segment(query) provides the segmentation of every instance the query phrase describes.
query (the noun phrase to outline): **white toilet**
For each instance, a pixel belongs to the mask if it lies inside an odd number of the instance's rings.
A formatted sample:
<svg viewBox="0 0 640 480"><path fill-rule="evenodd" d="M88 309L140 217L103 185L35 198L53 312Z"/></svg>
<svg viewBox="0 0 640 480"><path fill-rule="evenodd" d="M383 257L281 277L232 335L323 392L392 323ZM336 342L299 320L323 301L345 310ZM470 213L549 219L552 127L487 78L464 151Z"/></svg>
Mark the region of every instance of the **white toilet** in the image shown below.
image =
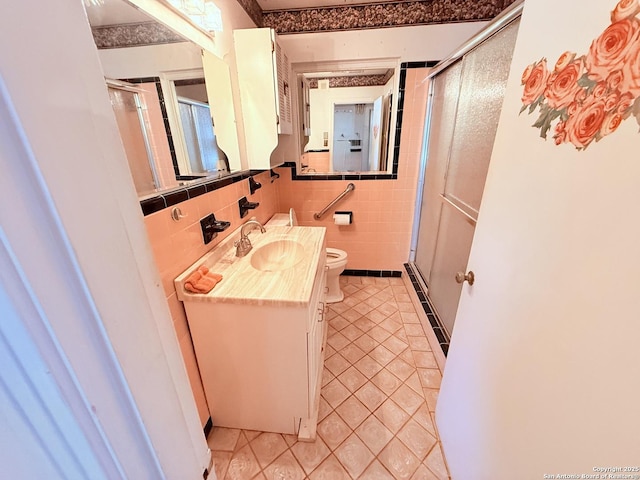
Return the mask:
<svg viewBox="0 0 640 480"><path fill-rule="evenodd" d="M346 252L342 250L333 248L327 248L326 253L327 257L326 262L328 268L326 274L326 284L328 288L325 301L328 303L335 303L343 300L344 294L340 288L339 279L340 275L344 270L348 260ZM292 208L288 214L281 213L275 214L266 224L266 226L297 226L298 224L295 212Z"/></svg>

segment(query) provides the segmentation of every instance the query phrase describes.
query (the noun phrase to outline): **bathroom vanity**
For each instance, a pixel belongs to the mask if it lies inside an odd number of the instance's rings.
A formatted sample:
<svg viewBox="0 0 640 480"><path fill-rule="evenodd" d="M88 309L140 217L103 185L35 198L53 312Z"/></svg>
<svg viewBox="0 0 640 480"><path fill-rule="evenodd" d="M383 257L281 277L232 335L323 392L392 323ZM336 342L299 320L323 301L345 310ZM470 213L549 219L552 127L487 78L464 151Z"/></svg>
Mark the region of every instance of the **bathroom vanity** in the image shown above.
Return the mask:
<svg viewBox="0 0 640 480"><path fill-rule="evenodd" d="M249 234L253 247L246 256L237 257L233 242L239 238L239 229L175 280L178 297L184 304L212 421L215 426L294 434L302 440L315 438L327 326L325 319L325 227L277 227L268 227L265 234L256 229ZM223 274L223 280L207 294L194 294L184 291L184 280L201 265L205 265L213 272Z"/></svg>

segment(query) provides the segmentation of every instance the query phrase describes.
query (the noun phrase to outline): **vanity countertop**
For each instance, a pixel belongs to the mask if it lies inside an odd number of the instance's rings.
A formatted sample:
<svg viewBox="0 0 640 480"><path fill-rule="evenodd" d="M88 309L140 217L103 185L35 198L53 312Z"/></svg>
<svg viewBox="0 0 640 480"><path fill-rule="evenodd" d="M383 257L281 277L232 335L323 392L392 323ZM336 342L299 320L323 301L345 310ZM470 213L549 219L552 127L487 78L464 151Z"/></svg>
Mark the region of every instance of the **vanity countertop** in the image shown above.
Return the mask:
<svg viewBox="0 0 640 480"><path fill-rule="evenodd" d="M257 227L250 231L249 237L253 246L252 250L244 257L235 257L236 249L233 243L240 238L240 227L233 233L187 269L175 281L178 300L185 301L263 305L304 306L309 304L320 256L325 254L324 248L326 227L276 226L266 226L266 233L261 233ZM296 241L304 247L304 257L292 267L277 271L260 271L253 267L251 258L263 245L280 240ZM186 291L183 286L186 279L201 265L207 266L211 272L220 274L224 277L208 294L194 294Z"/></svg>

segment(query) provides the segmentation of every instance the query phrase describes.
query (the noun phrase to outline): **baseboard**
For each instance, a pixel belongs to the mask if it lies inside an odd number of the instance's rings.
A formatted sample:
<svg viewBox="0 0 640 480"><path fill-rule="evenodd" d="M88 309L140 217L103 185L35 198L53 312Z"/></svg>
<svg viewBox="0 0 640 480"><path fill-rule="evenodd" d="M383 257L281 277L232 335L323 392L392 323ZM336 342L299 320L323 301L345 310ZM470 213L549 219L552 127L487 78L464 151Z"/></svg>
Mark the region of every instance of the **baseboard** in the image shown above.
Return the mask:
<svg viewBox="0 0 640 480"><path fill-rule="evenodd" d="M380 270L365 270L349 269L345 269L341 275L346 276L355 276L378 277L401 277L402 271Z"/></svg>

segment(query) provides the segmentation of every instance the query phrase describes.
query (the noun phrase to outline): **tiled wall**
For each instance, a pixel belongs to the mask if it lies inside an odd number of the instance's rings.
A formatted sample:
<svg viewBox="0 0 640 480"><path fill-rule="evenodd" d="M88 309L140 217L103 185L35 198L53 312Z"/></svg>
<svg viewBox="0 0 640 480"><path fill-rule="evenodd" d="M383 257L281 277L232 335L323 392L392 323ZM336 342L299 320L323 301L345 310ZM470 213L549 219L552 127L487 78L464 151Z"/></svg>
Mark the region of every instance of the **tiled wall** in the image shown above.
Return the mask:
<svg viewBox="0 0 640 480"><path fill-rule="evenodd" d="M417 179L422 142L428 87L426 79L429 68L407 68L406 73L398 169L398 178L394 180L352 180L356 188L318 222L312 216L321 210L347 187L349 180L292 180L288 170L281 167L280 202L280 211L285 212L291 207L295 208L299 222L303 225L321 225L327 227L327 246L345 250L349 255L347 269L364 270L403 270L403 264L408 260L412 228ZM333 223L332 213L335 210L353 211L353 225L338 226Z"/></svg>
<svg viewBox="0 0 640 480"><path fill-rule="evenodd" d="M145 222L155 259L163 284L169 306L202 423L206 424L209 414L199 374L185 313L181 302L177 299L173 281L176 277L251 217L255 217L262 222L266 222L278 209L278 187L283 177L271 183L269 170L254 176L255 180L263 186L250 196L248 178L177 204L185 217L176 223L171 217L172 206L146 216ZM204 246L199 219L213 212L217 219L231 222L231 226L208 244ZM244 196L251 202L259 202L259 206L241 220L237 201Z"/></svg>

